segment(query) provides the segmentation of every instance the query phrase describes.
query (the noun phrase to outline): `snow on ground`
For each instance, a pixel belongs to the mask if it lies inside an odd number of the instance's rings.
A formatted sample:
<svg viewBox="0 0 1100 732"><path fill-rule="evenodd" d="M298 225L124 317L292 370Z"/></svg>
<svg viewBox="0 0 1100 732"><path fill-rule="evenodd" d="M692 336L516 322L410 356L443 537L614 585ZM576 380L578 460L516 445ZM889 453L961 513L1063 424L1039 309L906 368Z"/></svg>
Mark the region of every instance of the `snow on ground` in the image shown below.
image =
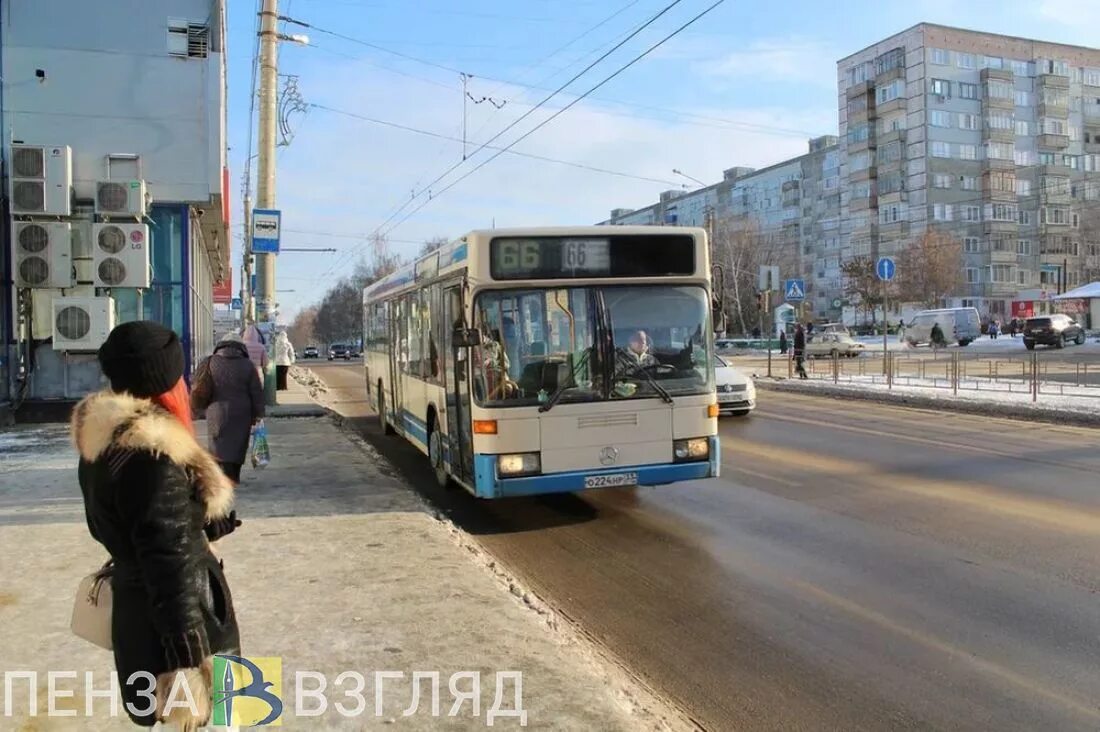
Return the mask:
<svg viewBox="0 0 1100 732"><path fill-rule="evenodd" d="M1027 408L1063 410L1069 412L1094 415L1100 413L1100 387L1079 387L1053 382L1041 382L1038 400L1034 402L1025 382L1017 381L978 379L961 379L957 395L952 391L950 380L944 379L900 377L889 387L881 375L868 376L845 376L836 384L829 378L813 378L798 383L808 386L818 386L824 389L860 392L876 392L905 395L948 401L959 401L979 404L1020 406Z"/></svg>

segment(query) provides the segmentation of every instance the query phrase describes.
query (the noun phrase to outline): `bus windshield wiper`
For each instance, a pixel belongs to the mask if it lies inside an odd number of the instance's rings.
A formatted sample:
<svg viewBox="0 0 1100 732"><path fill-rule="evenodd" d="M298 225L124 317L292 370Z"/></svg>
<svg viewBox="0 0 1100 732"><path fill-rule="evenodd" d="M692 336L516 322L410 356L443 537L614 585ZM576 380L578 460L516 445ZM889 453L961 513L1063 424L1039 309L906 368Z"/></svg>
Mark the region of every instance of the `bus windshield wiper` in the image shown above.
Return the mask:
<svg viewBox="0 0 1100 732"><path fill-rule="evenodd" d="M542 413L549 411L561 398L568 389L577 387L575 379L577 373L588 360L592 352L592 349L586 349L583 355L577 361L570 370L569 378L556 388L554 392L550 394L546 402L540 405L538 411Z"/></svg>
<svg viewBox="0 0 1100 732"><path fill-rule="evenodd" d="M617 351L616 356L620 363L629 367L631 370L623 375L632 377L640 373L648 385L650 385L665 403L672 405L674 401L670 393L662 386L657 381L648 371L645 367L641 367L631 363L622 353Z"/></svg>

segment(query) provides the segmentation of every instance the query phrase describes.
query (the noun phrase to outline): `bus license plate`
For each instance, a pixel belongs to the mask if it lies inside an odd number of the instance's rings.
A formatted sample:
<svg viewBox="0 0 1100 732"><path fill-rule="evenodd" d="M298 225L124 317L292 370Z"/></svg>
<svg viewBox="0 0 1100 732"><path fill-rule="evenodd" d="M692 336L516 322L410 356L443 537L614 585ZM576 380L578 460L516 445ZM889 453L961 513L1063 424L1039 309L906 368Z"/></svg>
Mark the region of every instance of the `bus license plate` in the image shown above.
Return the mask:
<svg viewBox="0 0 1100 732"><path fill-rule="evenodd" d="M622 473L591 476L586 476L584 485L586 488L619 487L624 486L633 486L638 484L638 478L637 473L629 472L631 473Z"/></svg>

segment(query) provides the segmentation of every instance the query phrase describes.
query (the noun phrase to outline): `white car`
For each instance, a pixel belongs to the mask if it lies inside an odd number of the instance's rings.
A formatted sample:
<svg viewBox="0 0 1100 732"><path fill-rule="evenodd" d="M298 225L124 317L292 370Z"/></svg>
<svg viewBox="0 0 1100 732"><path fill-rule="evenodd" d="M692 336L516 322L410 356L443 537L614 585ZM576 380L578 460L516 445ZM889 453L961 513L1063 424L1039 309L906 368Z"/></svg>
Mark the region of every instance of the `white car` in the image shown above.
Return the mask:
<svg viewBox="0 0 1100 732"><path fill-rule="evenodd" d="M740 416L748 415L756 406L756 388L752 379L728 364L721 356L715 355L714 359L717 397L720 413L734 414Z"/></svg>

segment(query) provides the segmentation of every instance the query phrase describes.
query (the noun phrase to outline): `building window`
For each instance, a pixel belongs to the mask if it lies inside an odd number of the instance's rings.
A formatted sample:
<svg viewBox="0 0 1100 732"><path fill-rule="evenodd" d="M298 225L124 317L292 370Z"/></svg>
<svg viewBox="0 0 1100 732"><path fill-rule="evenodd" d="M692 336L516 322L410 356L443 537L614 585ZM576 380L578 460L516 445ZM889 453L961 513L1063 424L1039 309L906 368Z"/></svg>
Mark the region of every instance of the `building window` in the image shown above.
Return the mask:
<svg viewBox="0 0 1100 732"><path fill-rule="evenodd" d="M900 141L896 141L878 148L876 154L878 164L895 162L901 159L902 147Z"/></svg>
<svg viewBox="0 0 1100 732"><path fill-rule="evenodd" d="M1018 217L1018 224L1025 226L1029 226L1033 223L1032 211L1024 210L1020 209Z"/></svg>
<svg viewBox="0 0 1100 732"><path fill-rule="evenodd" d="M977 145L961 144L958 146L959 158L965 160L977 160Z"/></svg>
<svg viewBox="0 0 1100 732"><path fill-rule="evenodd" d="M871 73L871 66L870 62L865 62L849 68L847 73L849 86L854 86L867 81Z"/></svg>
<svg viewBox="0 0 1100 732"><path fill-rule="evenodd" d="M933 207L933 219L937 221L950 221L952 218L952 204L935 203Z"/></svg>
<svg viewBox="0 0 1100 732"><path fill-rule="evenodd" d="M956 55L958 68L967 69L976 69L976 59L974 54L958 52Z"/></svg>
<svg viewBox="0 0 1100 732"><path fill-rule="evenodd" d="M1031 181L1023 179L1016 179L1015 184L1015 191L1018 196L1028 196L1031 192Z"/></svg>
<svg viewBox="0 0 1100 732"><path fill-rule="evenodd" d="M1066 134L1066 121L1059 119L1046 117L1041 120L1041 127L1043 134L1062 135Z"/></svg>
<svg viewBox="0 0 1100 732"><path fill-rule="evenodd" d="M947 174L933 174L933 187L943 189L951 189L952 176Z"/></svg>
<svg viewBox="0 0 1100 732"><path fill-rule="evenodd" d="M1043 104L1053 107L1068 107L1068 94L1065 90L1049 87L1044 87L1041 92L1041 100Z"/></svg>
<svg viewBox="0 0 1100 732"><path fill-rule="evenodd" d="M991 80L986 83L987 91L987 95L992 98L1007 99L1014 99L1014 89L1011 83L997 80Z"/></svg>
<svg viewBox="0 0 1100 732"><path fill-rule="evenodd" d="M988 127L992 129L1007 130L1013 129L1014 125L1014 121L1011 115L1003 113L992 113L988 118Z"/></svg>
<svg viewBox="0 0 1100 732"><path fill-rule="evenodd" d="M1016 189L1016 177L1014 172L1004 171L991 171L987 174L989 179L988 190L999 192L1015 193Z"/></svg>
<svg viewBox="0 0 1100 732"><path fill-rule="evenodd" d="M848 142L850 145L859 142L868 140L870 135L870 125L865 122L854 126L848 131Z"/></svg>
<svg viewBox="0 0 1100 732"><path fill-rule="evenodd" d="M961 129L970 130L977 130L979 127L979 116L974 114L960 113L959 116L959 125Z"/></svg>
<svg viewBox="0 0 1100 732"><path fill-rule="evenodd" d="M895 68L904 67L905 57L905 49L899 47L886 52L877 57L874 61L874 70L876 75L882 74Z"/></svg>
<svg viewBox="0 0 1100 732"><path fill-rule="evenodd" d="M1030 62L1026 61L1020 61L1012 60L1008 62L1011 69L1016 76L1028 77L1033 75L1032 72L1032 68Z"/></svg>
<svg viewBox="0 0 1100 732"><path fill-rule="evenodd" d="M1062 155L1061 160L1063 166L1070 168L1074 170L1078 169L1079 165L1079 161L1077 156L1073 155Z"/></svg>
<svg viewBox="0 0 1100 732"><path fill-rule="evenodd" d="M870 153L866 151L849 157L849 168L851 172L856 172L864 170L870 167L871 159Z"/></svg>
<svg viewBox="0 0 1100 732"><path fill-rule="evenodd" d="M980 252L980 239L976 237L964 237L964 249L965 253L975 254Z"/></svg>
<svg viewBox="0 0 1100 732"><path fill-rule="evenodd" d="M1050 152L1039 152L1038 156L1040 164L1046 166L1052 166L1056 164L1057 158L1057 154Z"/></svg>
<svg viewBox="0 0 1100 732"><path fill-rule="evenodd" d="M1015 282L1016 278L1014 265L998 264L990 265L990 282L999 283L1008 283Z"/></svg>
<svg viewBox="0 0 1100 732"><path fill-rule="evenodd" d="M959 97L965 99L970 99L975 100L979 98L978 85L969 83L960 82L958 85L959 89Z"/></svg>
<svg viewBox="0 0 1100 732"><path fill-rule="evenodd" d="M1050 225L1068 225L1070 222L1070 212L1068 208L1054 207L1042 207L1040 210L1040 222Z"/></svg>
<svg viewBox="0 0 1100 732"><path fill-rule="evenodd" d="M1083 136L1081 127L1072 124L1067 127L1067 132L1070 142L1079 142Z"/></svg>
<svg viewBox="0 0 1100 732"><path fill-rule="evenodd" d="M1080 219L1078 213L1072 213L1071 222L1073 228L1079 228Z"/></svg>
<svg viewBox="0 0 1100 732"><path fill-rule="evenodd" d="M1070 194L1070 179L1064 177L1044 176L1041 180L1042 190L1045 194L1055 196L1065 196Z"/></svg>
<svg viewBox="0 0 1100 732"><path fill-rule="evenodd" d="M931 141L931 156L939 158L950 158L950 147L948 143L941 141Z"/></svg>
<svg viewBox="0 0 1100 732"><path fill-rule="evenodd" d="M1018 136L1026 136L1030 135L1030 123L1026 120L1015 120L1014 124L1015 128L1015 134Z"/></svg>
<svg viewBox="0 0 1100 732"><path fill-rule="evenodd" d="M938 95L944 97L950 97L951 93L951 82L947 80L933 78L931 81L931 94Z"/></svg>
<svg viewBox="0 0 1100 732"><path fill-rule="evenodd" d="M167 22L167 47L169 55L181 58L207 58L209 51L209 43L210 39L209 28L205 23L194 23L181 19L169 18Z"/></svg>
<svg viewBox="0 0 1100 732"><path fill-rule="evenodd" d="M1086 68L1083 72L1083 83L1090 86L1100 87L1100 70L1096 69Z"/></svg>
<svg viewBox="0 0 1100 732"><path fill-rule="evenodd" d="M949 65L951 62L951 53L945 49L933 48L931 50L931 63L938 65Z"/></svg>
<svg viewBox="0 0 1100 732"><path fill-rule="evenodd" d="M932 110L930 113L930 124L935 127L949 128L952 126L951 121L952 113L942 110Z"/></svg>
<svg viewBox="0 0 1100 732"><path fill-rule="evenodd" d="M1019 239L1017 242L1017 254L1023 256L1032 256L1032 241L1028 239Z"/></svg>
<svg viewBox="0 0 1100 732"><path fill-rule="evenodd" d="M877 104L884 104L899 98L904 98L904 80L897 79L892 82L884 86L876 88L876 100Z"/></svg>
<svg viewBox="0 0 1100 732"><path fill-rule="evenodd" d="M1030 285L1031 277L1031 272L1028 270L1021 270L1023 269L1017 271L1017 284L1022 286L1026 286Z"/></svg>
<svg viewBox="0 0 1100 732"><path fill-rule="evenodd" d="M964 190L977 190L977 178L973 176L961 176L961 188Z"/></svg>
<svg viewBox="0 0 1100 732"><path fill-rule="evenodd" d="M980 211L980 207L969 205L965 207L964 215L964 219L969 222L977 222L981 220Z"/></svg>
<svg viewBox="0 0 1100 732"><path fill-rule="evenodd" d="M1031 93L1027 91L1018 90L1014 92L1015 106L1020 107L1027 107L1031 106Z"/></svg>
<svg viewBox="0 0 1100 732"><path fill-rule="evenodd" d="M976 284L980 282L980 277L978 268L966 268L965 272L966 274L966 282L969 284Z"/></svg>
<svg viewBox="0 0 1100 732"><path fill-rule="evenodd" d="M1014 145L1011 143L1005 143L991 142L987 144L986 154L987 159L1014 160Z"/></svg>
<svg viewBox="0 0 1100 732"><path fill-rule="evenodd" d="M986 219L991 221L1012 222L1017 221L1018 215L1018 210L1016 204L991 203L993 204L985 204L986 214Z"/></svg>
<svg viewBox="0 0 1100 732"><path fill-rule="evenodd" d="M891 224L906 220L907 216L907 208L905 204L892 204L887 206L882 207L879 212L880 224Z"/></svg>
<svg viewBox="0 0 1100 732"><path fill-rule="evenodd" d="M1042 59L1036 62L1036 66L1039 73L1044 74L1048 74L1062 76L1069 76L1069 65L1067 61L1063 61L1047 59Z"/></svg>
<svg viewBox="0 0 1100 732"><path fill-rule="evenodd" d="M998 57L983 56L983 68L1002 69L1003 67L1003 58Z"/></svg>

